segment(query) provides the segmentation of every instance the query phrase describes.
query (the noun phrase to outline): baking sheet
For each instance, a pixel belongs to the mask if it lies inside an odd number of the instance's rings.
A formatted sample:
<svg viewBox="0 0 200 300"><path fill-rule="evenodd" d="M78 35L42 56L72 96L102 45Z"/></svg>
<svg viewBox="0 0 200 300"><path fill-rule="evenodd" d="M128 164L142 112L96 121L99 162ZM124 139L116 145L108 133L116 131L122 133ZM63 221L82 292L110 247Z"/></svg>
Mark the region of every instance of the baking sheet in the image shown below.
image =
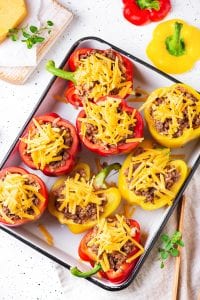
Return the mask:
<svg viewBox="0 0 200 300"><path fill-rule="evenodd" d="M17 228L12 228L1 226L1 228L57 262L68 268L75 265L79 266L82 270L86 270L90 268L88 263L81 262L77 251L80 240L84 234L75 235L71 233L65 225L60 225L57 220L46 211L42 217L36 222L27 224ZM141 223L141 230L146 239L144 246L145 252L138 262L136 266L128 279L121 284L116 285L104 279L99 279L97 275L87 279L108 290L119 290L128 286L135 277L172 212L179 201L183 192L190 180L200 161L199 152L200 154L200 146L199 139L190 143L186 146L172 151L172 153L184 154L191 171L187 179L175 200L173 206L164 208L154 211L145 211L136 206L132 217ZM62 66L67 70L67 60L72 51L77 48L89 47L99 49L107 49L111 47L121 53L129 57L134 62L134 87L139 87L148 92L150 92L159 87L170 85L178 81L169 76L159 71L138 59L118 48L100 39L92 37L87 37L76 42L70 50L63 62ZM53 78L24 127L21 134L32 117L48 112L56 112L62 117L69 120L75 124L76 117L80 109L75 109L69 104L56 100L61 98L67 86L67 82L59 78ZM45 182L49 189L57 178L46 177L42 172L30 169L22 163L18 153L18 137L0 167L6 167L16 165L26 168L30 172L39 175ZM81 161L88 162L95 172L95 158L98 156L86 150L83 146L81 151L78 155ZM46 242L37 225L42 224L52 234L54 241L54 246L49 246ZM114 156L116 157L101 158L101 162L105 161L109 163L116 162L123 162L125 156ZM110 181L117 181L117 174L109 176ZM129 105L133 105L137 108L143 103L135 103L129 102ZM150 135L145 127L145 138Z"/></svg>

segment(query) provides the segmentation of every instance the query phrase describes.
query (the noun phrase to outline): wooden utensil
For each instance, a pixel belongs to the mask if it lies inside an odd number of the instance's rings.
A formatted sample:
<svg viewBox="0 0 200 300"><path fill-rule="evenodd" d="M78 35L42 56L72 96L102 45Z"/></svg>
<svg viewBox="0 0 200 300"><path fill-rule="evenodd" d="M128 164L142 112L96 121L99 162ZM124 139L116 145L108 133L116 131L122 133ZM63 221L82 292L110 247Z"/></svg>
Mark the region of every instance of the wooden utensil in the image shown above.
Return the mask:
<svg viewBox="0 0 200 300"><path fill-rule="evenodd" d="M174 274L174 278L172 294L172 300L177 300L178 290L179 280L180 270L181 254L181 250L179 246L179 253L180 253L178 257L176 257L175 266ZM186 200L184 195L183 194L182 199L180 206L179 215L179 220L178 229L181 233L183 230L183 222L184 218L185 202Z"/></svg>

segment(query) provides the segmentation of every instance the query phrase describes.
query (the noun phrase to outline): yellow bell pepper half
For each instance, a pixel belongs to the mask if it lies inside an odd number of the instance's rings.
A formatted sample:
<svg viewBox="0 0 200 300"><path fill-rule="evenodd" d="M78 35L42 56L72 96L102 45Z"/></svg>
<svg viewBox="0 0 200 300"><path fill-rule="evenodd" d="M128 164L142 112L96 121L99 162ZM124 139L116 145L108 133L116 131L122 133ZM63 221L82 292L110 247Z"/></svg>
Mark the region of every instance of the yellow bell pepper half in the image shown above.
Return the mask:
<svg viewBox="0 0 200 300"><path fill-rule="evenodd" d="M175 148L180 147L184 145L190 141L199 137L200 135L200 94L195 91L194 89L187 85L183 84L174 84L173 86L167 87L157 89L150 94L147 100L143 105L145 118L150 132L154 139L160 144L167 147L171 148ZM186 122L186 126L178 133L179 127L180 129L184 122ZM162 131L157 130L159 125L163 127ZM156 101L161 101L160 105L156 105ZM153 109L154 113L151 113Z"/></svg>
<svg viewBox="0 0 200 300"><path fill-rule="evenodd" d="M155 28L152 39L146 49L146 53L149 58L157 68L167 73L176 74L180 74L189 70L193 67L196 61L200 59L200 30L197 28L188 24L184 21L179 19L173 19L161 23Z"/></svg>
<svg viewBox="0 0 200 300"><path fill-rule="evenodd" d="M60 223L67 225L72 232L76 234L81 233L91 228L96 225L99 219L104 218L110 215L119 206L121 199L121 195L117 187L108 187L104 180L112 170L118 170L122 166L117 163L110 165L101 170L95 177L90 178L90 168L87 164L83 163L79 163L74 169L68 176L62 177L55 182L52 187L50 192L50 196L48 208L50 213L57 218ZM60 190L64 191L65 181L70 178L75 180L75 185L73 185L73 188L82 181L88 186L92 185L92 192L102 195L103 194L106 200L103 212L99 214L99 218L92 220L88 219L85 223L76 223L74 220L67 217L66 216L63 211L56 207L56 202L59 197L56 191ZM73 203L75 203L75 213L76 211L76 205L80 205L75 202L75 197L70 198L69 196L67 203L68 207L73 207ZM88 196L81 193L80 196L86 197ZM77 192L75 189L71 191L75 193ZM84 171L84 180L82 175L81 175ZM63 203L65 199L64 197L63 202Z"/></svg>
<svg viewBox="0 0 200 300"><path fill-rule="evenodd" d="M153 210L158 209L166 205L171 205L178 192L186 178L188 173L188 169L186 163L182 160L170 160L170 151L168 148L156 149L141 147L143 152L137 154L138 148L126 158L119 173L119 177L118 186L123 198L133 205L138 205L147 210ZM169 171L171 168L171 172L179 172L174 174L174 181L171 186L167 186L167 181L166 179L169 175Z"/></svg>

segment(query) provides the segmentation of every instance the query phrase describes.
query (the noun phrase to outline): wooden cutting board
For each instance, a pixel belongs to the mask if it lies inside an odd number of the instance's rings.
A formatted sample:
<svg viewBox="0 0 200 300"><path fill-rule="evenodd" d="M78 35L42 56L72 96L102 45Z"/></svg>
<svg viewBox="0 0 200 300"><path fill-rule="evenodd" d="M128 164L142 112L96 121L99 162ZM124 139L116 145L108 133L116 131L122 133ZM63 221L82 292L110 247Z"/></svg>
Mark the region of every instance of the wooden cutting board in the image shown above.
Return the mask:
<svg viewBox="0 0 200 300"><path fill-rule="evenodd" d="M48 51L53 45L69 24L73 18L73 14L55 0L50 0L48 1L44 1L40 13L40 19L41 23L45 23L48 20L52 20L54 24L51 34L46 37L44 42L37 46L37 65L33 67L0 67L0 79L15 84L24 84L25 82L37 66Z"/></svg>

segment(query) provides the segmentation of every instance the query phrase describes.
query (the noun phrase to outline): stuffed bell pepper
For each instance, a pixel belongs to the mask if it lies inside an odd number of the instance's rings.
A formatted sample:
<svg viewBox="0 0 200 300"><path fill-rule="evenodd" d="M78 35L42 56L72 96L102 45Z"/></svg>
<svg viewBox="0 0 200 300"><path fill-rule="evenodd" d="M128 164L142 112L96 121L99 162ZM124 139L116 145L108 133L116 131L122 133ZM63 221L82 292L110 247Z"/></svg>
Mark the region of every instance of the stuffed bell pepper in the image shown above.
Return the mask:
<svg viewBox="0 0 200 300"><path fill-rule="evenodd" d="M98 272L103 277L114 283L118 284L126 280L132 271L139 257L144 251L144 249L140 243L140 227L137 221L125 218L124 216L117 215L111 218L103 219L81 239L79 247L79 255L82 260L90 262L93 267L94 268L87 272L82 272L75 267L71 269L71 273L76 276L86 278Z"/></svg>
<svg viewBox="0 0 200 300"><path fill-rule="evenodd" d="M125 159L119 174L118 186L122 196L130 203L138 205L147 210L154 210L167 205L171 205L178 192L186 178L188 173L188 169L186 163L182 160L172 160L170 157L170 149L166 148L156 148L146 147L145 144L139 147Z"/></svg>
<svg viewBox="0 0 200 300"><path fill-rule="evenodd" d="M143 140L143 120L139 112L134 108L128 106L125 100L115 97L108 96L100 99L98 102L94 103L88 101L84 103L84 110L81 110L77 118L77 130L82 143L90 150L97 153L102 156L113 155L130 152L133 149Z"/></svg>
<svg viewBox="0 0 200 300"><path fill-rule="evenodd" d="M55 63L53 61L49 61L46 66L46 69L53 74L70 81L66 90L65 95L68 102L75 106L82 106L86 98L90 101L96 102L98 98L108 95L117 95L122 98L124 98L133 92L132 88L133 82L133 66L131 61L117 52L111 49L104 50L100 50L88 48L81 48L74 51L70 57L68 63L71 72L59 69L55 67Z"/></svg>
<svg viewBox="0 0 200 300"><path fill-rule="evenodd" d="M106 167L99 172L96 176L90 177L90 169L88 165L84 163L79 163L69 176L58 179L54 184L50 192L49 211L52 215L56 217L61 224L66 224L73 233L80 233L92 227L103 217L109 216L118 206L121 200L121 197L120 193L116 187L108 187L105 182L105 179L112 170L119 170L120 164L116 163Z"/></svg>
<svg viewBox="0 0 200 300"><path fill-rule="evenodd" d="M184 84L174 84L173 86L158 89L151 93L149 97L144 105L145 109L145 118L150 131L154 139L160 144L170 148L174 148L183 146L191 140L198 138L200 135L200 94L190 87Z"/></svg>
<svg viewBox="0 0 200 300"><path fill-rule="evenodd" d="M52 176L58 176L63 175L71 171L75 163L75 157L79 148L79 143L78 138L75 127L68 121L62 118L55 113L51 113L33 118L24 135L20 138L19 147L19 152L22 159L27 166L33 169L40 169L45 175Z"/></svg>
<svg viewBox="0 0 200 300"><path fill-rule="evenodd" d="M46 187L43 181L39 177L34 174L30 173L24 169L19 167L9 167L1 170L0 173L0 223L9 226L16 226L24 224L31 221L37 220L43 213L47 206L48 199L48 195Z"/></svg>

